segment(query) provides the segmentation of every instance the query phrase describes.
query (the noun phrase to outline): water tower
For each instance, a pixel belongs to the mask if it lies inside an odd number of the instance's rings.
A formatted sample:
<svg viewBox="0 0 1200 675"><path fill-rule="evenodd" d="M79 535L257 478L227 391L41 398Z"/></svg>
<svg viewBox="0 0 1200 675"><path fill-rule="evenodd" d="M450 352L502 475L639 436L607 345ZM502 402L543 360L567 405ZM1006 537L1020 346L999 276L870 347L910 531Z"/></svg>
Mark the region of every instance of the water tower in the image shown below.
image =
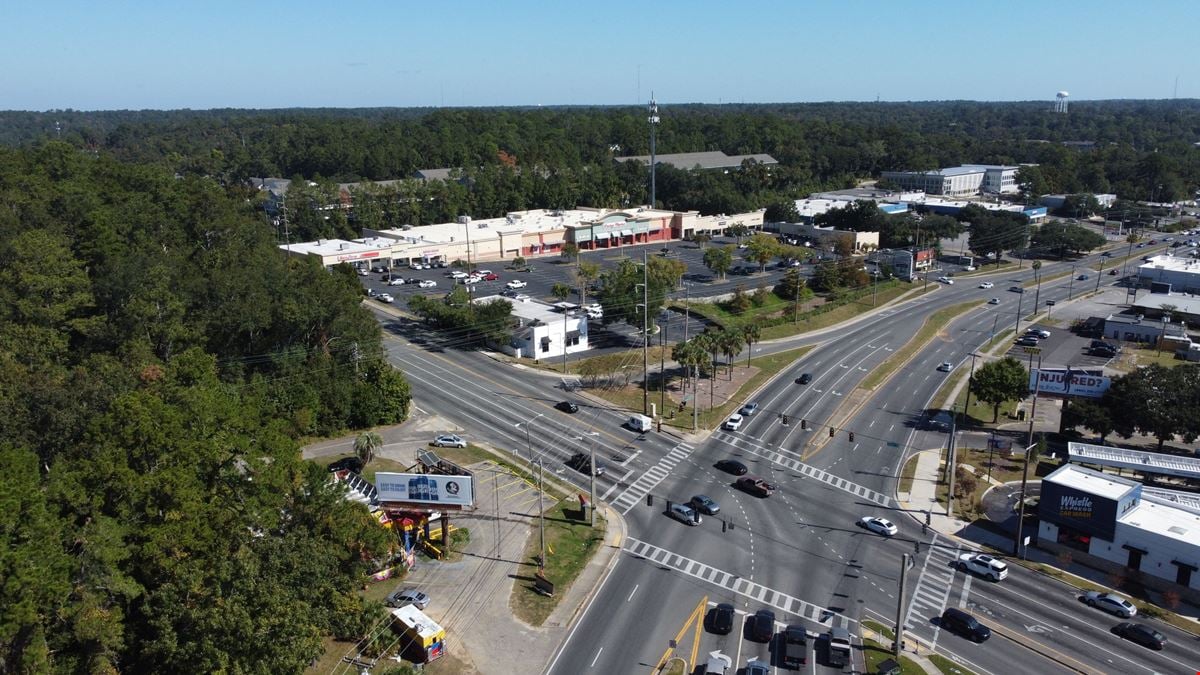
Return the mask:
<svg viewBox="0 0 1200 675"><path fill-rule="evenodd" d="M1054 110L1055 113L1059 113L1066 114L1068 111L1068 101L1069 93L1065 91L1059 91L1056 95Z"/></svg>

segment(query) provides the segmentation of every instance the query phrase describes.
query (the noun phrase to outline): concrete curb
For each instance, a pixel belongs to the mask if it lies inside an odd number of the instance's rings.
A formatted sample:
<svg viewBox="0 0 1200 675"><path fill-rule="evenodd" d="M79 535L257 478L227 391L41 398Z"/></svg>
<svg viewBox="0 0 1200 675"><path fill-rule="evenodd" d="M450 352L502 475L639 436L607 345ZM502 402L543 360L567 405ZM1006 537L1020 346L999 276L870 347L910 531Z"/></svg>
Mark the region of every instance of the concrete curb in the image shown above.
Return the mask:
<svg viewBox="0 0 1200 675"><path fill-rule="evenodd" d="M931 292L914 288L896 298L893 302L873 308L859 315L839 323L816 330L799 334L758 343L762 345L778 345L824 335L831 332L844 329L871 318L883 311L900 307L907 303L920 298L928 296L941 288L940 284Z"/></svg>

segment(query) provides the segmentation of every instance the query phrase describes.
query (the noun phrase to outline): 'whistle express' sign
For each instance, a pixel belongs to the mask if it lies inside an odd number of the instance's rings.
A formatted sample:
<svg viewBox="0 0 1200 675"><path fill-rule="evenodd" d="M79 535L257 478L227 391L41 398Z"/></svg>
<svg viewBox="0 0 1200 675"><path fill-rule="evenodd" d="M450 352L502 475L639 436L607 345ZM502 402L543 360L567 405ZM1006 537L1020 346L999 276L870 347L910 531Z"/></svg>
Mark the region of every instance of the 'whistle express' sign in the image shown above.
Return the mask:
<svg viewBox="0 0 1200 675"><path fill-rule="evenodd" d="M1068 369L1040 369L1034 368L1031 373L1029 383L1029 389L1031 393L1036 391L1041 395L1066 395L1090 398L1100 398L1109 387L1111 382L1110 378L1078 371L1069 371L1070 380L1068 388Z"/></svg>

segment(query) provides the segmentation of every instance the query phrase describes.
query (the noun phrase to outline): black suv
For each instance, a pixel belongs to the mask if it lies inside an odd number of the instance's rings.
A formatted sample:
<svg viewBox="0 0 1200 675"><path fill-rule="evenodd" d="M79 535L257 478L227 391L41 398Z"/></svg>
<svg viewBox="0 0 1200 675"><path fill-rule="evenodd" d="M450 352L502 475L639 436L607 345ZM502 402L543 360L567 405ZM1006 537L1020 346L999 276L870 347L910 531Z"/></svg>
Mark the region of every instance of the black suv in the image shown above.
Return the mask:
<svg viewBox="0 0 1200 675"><path fill-rule="evenodd" d="M566 462L567 466L586 475L588 473L591 462L591 456L586 453L576 453ZM605 474L605 466L598 460L595 461L595 475L598 476Z"/></svg>
<svg viewBox="0 0 1200 675"><path fill-rule="evenodd" d="M982 624L974 617L966 612L955 608L950 608L945 610L940 619L940 627L955 633L979 643L986 641L991 635L990 629Z"/></svg>
<svg viewBox="0 0 1200 675"><path fill-rule="evenodd" d="M760 609L755 613L751 627L751 632L750 639L762 643L769 642L774 634L775 615L770 609Z"/></svg>
<svg viewBox="0 0 1200 675"><path fill-rule="evenodd" d="M348 470L355 473L361 473L363 467L363 463L359 458L351 456L339 459L329 464L328 468L330 472L336 472L344 470Z"/></svg>
<svg viewBox="0 0 1200 675"><path fill-rule="evenodd" d="M734 623L735 611L733 605L726 603L719 603L712 613L710 625L711 631L716 634L725 635L731 633Z"/></svg>

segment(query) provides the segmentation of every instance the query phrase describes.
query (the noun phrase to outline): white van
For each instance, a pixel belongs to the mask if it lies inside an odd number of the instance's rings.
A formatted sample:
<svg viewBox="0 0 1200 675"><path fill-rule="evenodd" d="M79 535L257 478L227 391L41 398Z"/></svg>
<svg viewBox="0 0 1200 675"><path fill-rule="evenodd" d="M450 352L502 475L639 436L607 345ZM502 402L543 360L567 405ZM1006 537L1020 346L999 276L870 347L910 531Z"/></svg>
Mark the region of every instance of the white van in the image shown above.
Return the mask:
<svg viewBox="0 0 1200 675"><path fill-rule="evenodd" d="M651 431L653 427L653 419L644 415L636 414L631 416L627 422L627 426L631 429L638 432L643 433Z"/></svg>

